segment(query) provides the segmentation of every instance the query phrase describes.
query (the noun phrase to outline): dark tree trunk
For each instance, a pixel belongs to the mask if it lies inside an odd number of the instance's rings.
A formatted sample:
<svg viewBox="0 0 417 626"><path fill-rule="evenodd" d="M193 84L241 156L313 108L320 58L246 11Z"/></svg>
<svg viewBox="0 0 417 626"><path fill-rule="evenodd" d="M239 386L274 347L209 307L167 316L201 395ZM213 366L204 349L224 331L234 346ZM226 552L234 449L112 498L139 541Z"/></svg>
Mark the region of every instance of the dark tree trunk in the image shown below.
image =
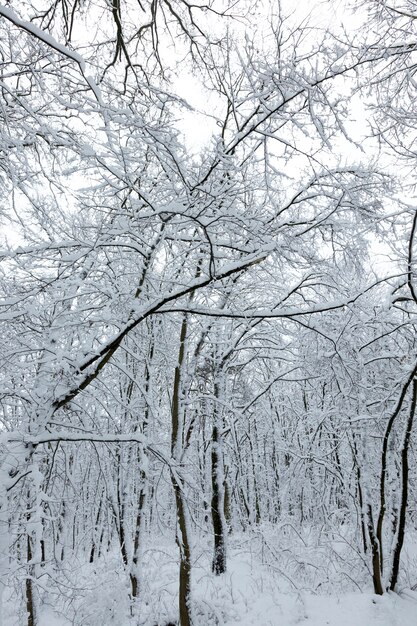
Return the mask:
<svg viewBox="0 0 417 626"><path fill-rule="evenodd" d="M214 424L212 434L212 447L211 456L212 470L211 474L212 480L212 491L211 510L214 538L214 554L212 564L212 570L216 575L220 575L226 571L226 532L224 514L224 496L223 473L220 436L218 427Z"/></svg>
<svg viewBox="0 0 417 626"><path fill-rule="evenodd" d="M182 488L175 476L171 474L172 483L175 495L177 514L178 527L177 540L179 546L180 554L179 587L179 626L192 626L191 607L191 551L188 526L187 522L186 505Z"/></svg>
<svg viewBox="0 0 417 626"><path fill-rule="evenodd" d="M372 560L372 574L374 590L375 594L382 595L384 592L382 581L381 552L378 538L375 533L374 527L374 523L371 504L368 507L368 529L371 546Z"/></svg>
<svg viewBox="0 0 417 626"><path fill-rule="evenodd" d="M405 383L401 392L400 397L394 411L389 420L384 435L381 462L380 487L380 510L376 527L376 539L379 545L379 553L380 571L382 576L384 563L382 546L383 524L386 511L386 495L385 491L386 487L386 481L388 469L388 442L396 420L401 410L409 387L417 374L417 365L416 365Z"/></svg>
<svg viewBox="0 0 417 626"><path fill-rule="evenodd" d="M393 591L396 586L398 578L401 553L403 545L408 501L408 483L409 473L408 454L410 441L417 400L417 382L414 378L413 383L412 398L409 416L407 421L403 444L401 452L401 460L402 480L401 497L396 536L396 542L394 548L392 567L389 584L389 589Z"/></svg>
<svg viewBox="0 0 417 626"><path fill-rule="evenodd" d="M36 626L35 614L34 599L33 587L33 583L31 575L32 574L33 566L29 565L29 574L25 581L26 604L27 616L27 626ZM29 534L27 537L27 560L29 564L32 560L32 553L31 540Z"/></svg>
<svg viewBox="0 0 417 626"><path fill-rule="evenodd" d="M132 565L130 573L131 591L132 599L136 600L139 596L139 577L138 572L140 551L141 547L140 543L144 518L145 507L147 498L146 487L146 475L142 468L141 473L141 486L138 501L138 507L134 540L132 561Z"/></svg>
<svg viewBox="0 0 417 626"><path fill-rule="evenodd" d="M191 549L185 499L182 486L176 471L171 471L171 480L175 496L176 512L178 527L177 538L180 554L179 583L179 626L192 626L191 603ZM184 418L181 412L181 404L180 400L181 390L181 377L185 356L185 343L187 335L187 319L184 315L181 326L179 350L177 364L175 369L171 413L172 430L171 435L171 455L174 462L179 462L183 449L183 422Z"/></svg>

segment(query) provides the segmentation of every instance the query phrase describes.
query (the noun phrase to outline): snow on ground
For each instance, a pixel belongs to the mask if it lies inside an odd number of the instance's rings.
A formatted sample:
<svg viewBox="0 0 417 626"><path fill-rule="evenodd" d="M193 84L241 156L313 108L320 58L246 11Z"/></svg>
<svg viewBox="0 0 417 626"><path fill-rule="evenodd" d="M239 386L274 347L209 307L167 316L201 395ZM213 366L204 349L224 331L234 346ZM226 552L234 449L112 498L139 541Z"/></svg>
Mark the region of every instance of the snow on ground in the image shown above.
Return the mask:
<svg viewBox="0 0 417 626"><path fill-rule="evenodd" d="M345 536L329 539L316 533L298 534L298 541L282 528L276 533L244 534L230 539L228 569L224 575L217 577L210 573L211 544L209 540L200 537L194 548L193 591L196 626L417 626L417 593L406 587L416 587L417 570L411 542L409 553L404 554L403 590L399 595L392 593L379 598L372 594L369 573L360 558L355 559ZM137 616L132 620L129 609L127 577L120 568L120 556L114 554L93 565L74 562L75 574L67 572L54 590L50 587L38 626L165 626L177 618L178 553L170 537L161 539L146 549L143 558L142 600ZM25 626L24 616L15 612L19 604L12 594L7 609L7 626Z"/></svg>
<svg viewBox="0 0 417 626"><path fill-rule="evenodd" d="M216 580L214 585L218 591L217 599L214 593L206 603L221 609L221 600L224 599L223 610L227 605L229 615L222 622L220 609L217 613L219 626L371 626L417 626L417 593L409 591L401 595L389 594L383 597L376 596L369 591L343 594L335 596L313 594L308 592L282 593L276 585L277 580L265 578L265 574L261 569L253 568L245 561L233 560L226 575L223 576L223 586Z"/></svg>
<svg viewBox="0 0 417 626"><path fill-rule="evenodd" d="M417 626L417 594L410 592L401 596L390 594L383 597L377 597L370 593L350 593L339 596L322 596L305 593L293 594L271 593L268 589L260 593L256 580L256 573L235 575L241 566L246 570L246 565L238 562L234 562L230 573L223 577L223 586L218 586L217 598L203 597L197 592L198 626L205 626L216 623L220 626L401 626ZM81 621L66 620L54 613L49 607L44 613L40 626L67 626L71 624L87 626L97 623L85 613ZM100 626L132 626L136 623L127 617L113 614L106 617L101 613ZM155 626L165 626L167 620L144 622ZM91 605L91 616L95 614L96 607ZM172 613L167 619L173 619Z"/></svg>

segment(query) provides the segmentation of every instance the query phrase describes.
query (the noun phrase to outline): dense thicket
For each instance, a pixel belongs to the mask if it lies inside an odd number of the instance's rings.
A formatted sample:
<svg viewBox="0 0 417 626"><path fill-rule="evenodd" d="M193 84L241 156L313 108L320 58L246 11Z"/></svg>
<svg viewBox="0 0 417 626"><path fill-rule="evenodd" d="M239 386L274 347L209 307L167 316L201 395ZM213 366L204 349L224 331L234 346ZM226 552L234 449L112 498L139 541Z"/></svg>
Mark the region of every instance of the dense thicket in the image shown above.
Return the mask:
<svg viewBox="0 0 417 626"><path fill-rule="evenodd" d="M412 0L398 7L370 1L361 31L308 26L302 18L263 5L172 2L75 2L12 3L0 8L0 179L2 192L1 323L0 572L4 607L13 600L16 624L41 625L44 608L51 604L74 624L122 623L150 624L163 619L160 599L151 604L148 575L152 559L163 559L156 547L161 540L178 547L178 619L181 626L209 623L193 597L193 567L197 547L209 542L213 577L226 572L228 543L243 533L262 538L269 562L281 568L271 537L311 532L344 539L350 557L333 552L335 570L343 569L346 586L368 580L377 594L399 588L404 533L415 526L416 469L411 459L416 391L414 241L417 214L413 202L416 17ZM120 612L103 613L90 597L91 614L81 602L88 592L76 578L84 571L100 586L111 558Z"/></svg>

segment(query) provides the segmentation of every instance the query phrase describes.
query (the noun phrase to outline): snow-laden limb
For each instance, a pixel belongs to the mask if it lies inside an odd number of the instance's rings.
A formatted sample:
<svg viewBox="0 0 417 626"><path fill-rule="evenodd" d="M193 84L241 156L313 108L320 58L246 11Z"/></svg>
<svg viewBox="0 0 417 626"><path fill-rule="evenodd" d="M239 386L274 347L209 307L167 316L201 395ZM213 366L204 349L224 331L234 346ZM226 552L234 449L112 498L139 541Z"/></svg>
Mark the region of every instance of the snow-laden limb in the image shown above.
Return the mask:
<svg viewBox="0 0 417 626"><path fill-rule="evenodd" d="M37 446L43 444L55 442L83 442L106 443L136 443L146 445L147 441L145 437L139 433L123 434L111 434L103 435L92 433L70 433L62 431L54 432L49 430L42 433L37 433L36 435L24 434L17 432L9 432L2 435L2 442L6 443L20 442L26 446Z"/></svg>
<svg viewBox="0 0 417 626"><path fill-rule="evenodd" d="M135 310L128 322L122 326L121 330L104 344L98 352L82 361L75 368L79 373L76 380L76 384L60 393L53 401L47 420L58 409L64 406L73 399L93 381L119 347L124 338L134 329L147 318L156 313L164 306L198 290L243 271L265 260L275 247L275 243L271 243L254 252L236 261L225 264L216 270L213 275L198 277L186 285L173 290L169 293L142 307L140 304L135 306Z"/></svg>
<svg viewBox="0 0 417 626"><path fill-rule="evenodd" d="M257 320L266 319L293 318L312 315L340 309L347 307L355 302L369 291L385 282L392 280L392 279L405 276L405 274L395 274L377 280L366 286L353 295L347 298L340 298L336 300L319 303L308 308L294 307L277 308L272 310L252 309L241 311L228 310L224 308L219 309L194 306L183 307L177 305L173 307L164 306L156 313L171 313L175 312L190 313L201 316L223 318Z"/></svg>
<svg viewBox="0 0 417 626"><path fill-rule="evenodd" d="M2 16L19 28L25 31L39 40L63 56L68 58L75 62L79 67L81 74L92 91L99 105L103 107L103 102L100 89L91 75L87 75L85 59L77 52L61 44L52 36L47 32L38 27L32 23L22 19L9 7L0 5L0 16Z"/></svg>

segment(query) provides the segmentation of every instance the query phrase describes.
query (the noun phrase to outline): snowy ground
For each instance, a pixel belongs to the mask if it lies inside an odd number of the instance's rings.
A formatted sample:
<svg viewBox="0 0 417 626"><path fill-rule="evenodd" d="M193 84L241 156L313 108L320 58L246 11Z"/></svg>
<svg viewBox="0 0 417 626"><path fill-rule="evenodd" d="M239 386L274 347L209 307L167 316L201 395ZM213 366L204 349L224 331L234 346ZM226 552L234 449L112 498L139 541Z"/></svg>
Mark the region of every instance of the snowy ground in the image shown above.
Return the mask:
<svg viewBox="0 0 417 626"><path fill-rule="evenodd" d="M227 626L294 626L298 624L305 626L417 626L417 594L411 592L400 597L394 593L381 598L369 593L350 593L338 596L316 595L305 592L282 594L277 590L267 589L259 589L255 572L242 574L246 565L234 561L227 577L234 596L233 613L226 621L218 623Z"/></svg>
<svg viewBox="0 0 417 626"><path fill-rule="evenodd" d="M417 594L407 594L402 597L393 594L378 598L369 593L353 593L338 597L318 596L307 594L292 596L280 594L271 595L267 593L257 594L246 594L246 590L234 585L235 601L232 613L226 621L219 619L218 624L224 626L401 626L417 626ZM65 620L55 614L53 610L49 609L44 612L40 626L62 626L75 623L89 625L90 621L76 622ZM116 624L130 626L132 620L118 621L114 617L100 623L104 626ZM200 616L199 626L205 626L204 616ZM158 626L163 626L167 622L158 622Z"/></svg>
<svg viewBox="0 0 417 626"><path fill-rule="evenodd" d="M281 528L279 536L269 533L236 537L230 540L228 571L223 576L215 577L210 572L210 544L200 539L194 550L194 587L195 623L201 626L417 626L417 592L408 589L414 586L413 575L417 578L416 560L410 549L405 559L406 563L403 592L379 597L372 595L369 576L360 560L352 558L352 551L342 537L337 541L327 541L317 535L298 537L298 544L291 533L287 534L287 544ZM39 626L165 626L177 618L177 552L171 541L162 539L144 553L145 574L142 583L143 601L138 615L134 620L130 618L126 577L120 569L120 560L116 554L99 567L80 565L77 572L62 578L60 586L55 588L55 594L48 591ZM24 626L24 616L15 614L16 601L11 598L8 607L7 626Z"/></svg>

